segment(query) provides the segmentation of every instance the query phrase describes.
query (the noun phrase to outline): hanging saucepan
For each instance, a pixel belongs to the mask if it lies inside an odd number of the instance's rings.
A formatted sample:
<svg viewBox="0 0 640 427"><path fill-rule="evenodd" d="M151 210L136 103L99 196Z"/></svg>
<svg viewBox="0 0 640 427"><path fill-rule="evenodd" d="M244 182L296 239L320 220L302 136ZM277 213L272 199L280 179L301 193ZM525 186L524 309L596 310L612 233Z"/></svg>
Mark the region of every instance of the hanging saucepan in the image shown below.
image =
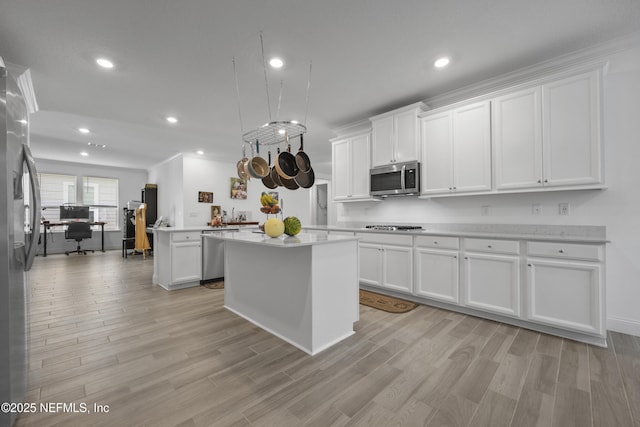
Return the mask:
<svg viewBox="0 0 640 427"><path fill-rule="evenodd" d="M296 178L289 179L281 177L280 178L283 186L288 189L291 190L295 190L299 188L299 186L295 179Z"/></svg>
<svg viewBox="0 0 640 427"><path fill-rule="evenodd" d="M246 157L244 144L243 147L242 151L243 155L243 158L237 162L237 171L239 178L246 180L250 180L250 176L248 172L248 163L249 159Z"/></svg>
<svg viewBox="0 0 640 427"><path fill-rule="evenodd" d="M298 185L303 188L308 188L312 187L315 181L315 175L313 169L310 167L308 171L306 172L299 171L296 176L295 180Z"/></svg>
<svg viewBox="0 0 640 427"><path fill-rule="evenodd" d="M259 143L260 142L256 141L256 155L252 157L248 163L248 168L249 174L253 177L257 179L261 179L265 177L270 172L269 165L266 160L259 155ZM253 145L252 147L252 154L253 156Z"/></svg>
<svg viewBox="0 0 640 427"><path fill-rule="evenodd" d="M274 165L271 167L270 176L274 183L278 186L283 186L282 182L274 163ZM278 146L277 152L276 159L276 161L280 153L280 148Z"/></svg>
<svg viewBox="0 0 640 427"><path fill-rule="evenodd" d="M296 164L299 170L303 172L308 172L311 168L311 163L309 158L304 151L303 142L303 134L300 134L300 147L298 152L295 156Z"/></svg>
<svg viewBox="0 0 640 427"><path fill-rule="evenodd" d="M269 168L266 176L262 178L262 182L264 186L270 189L274 189L278 187L278 184L274 182L274 181L271 176L271 171ZM269 166L271 163L271 153L269 150L268 154L268 158Z"/></svg>
<svg viewBox="0 0 640 427"><path fill-rule="evenodd" d="M290 151L290 144L287 144L287 151L283 151L279 153L276 159L275 164L277 171L281 178L288 179L294 179L298 172L298 168L296 162L295 157ZM287 140L288 143L288 137Z"/></svg>

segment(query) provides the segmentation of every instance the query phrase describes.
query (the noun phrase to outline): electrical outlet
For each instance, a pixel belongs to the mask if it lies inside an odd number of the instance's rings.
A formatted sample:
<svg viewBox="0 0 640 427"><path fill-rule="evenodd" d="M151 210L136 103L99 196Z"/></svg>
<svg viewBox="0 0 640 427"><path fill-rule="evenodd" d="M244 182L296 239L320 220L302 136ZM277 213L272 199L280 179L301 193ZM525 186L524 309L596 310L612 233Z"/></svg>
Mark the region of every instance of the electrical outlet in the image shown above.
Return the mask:
<svg viewBox="0 0 640 427"><path fill-rule="evenodd" d="M488 205L484 205L482 206L481 207L481 216L487 216L489 213L489 207Z"/></svg>
<svg viewBox="0 0 640 427"><path fill-rule="evenodd" d="M532 214L535 215L541 215L541 211L542 209L540 204L533 204L532 207Z"/></svg>
<svg viewBox="0 0 640 427"><path fill-rule="evenodd" d="M570 208L569 203L560 203L559 206L559 215L569 215L570 211Z"/></svg>

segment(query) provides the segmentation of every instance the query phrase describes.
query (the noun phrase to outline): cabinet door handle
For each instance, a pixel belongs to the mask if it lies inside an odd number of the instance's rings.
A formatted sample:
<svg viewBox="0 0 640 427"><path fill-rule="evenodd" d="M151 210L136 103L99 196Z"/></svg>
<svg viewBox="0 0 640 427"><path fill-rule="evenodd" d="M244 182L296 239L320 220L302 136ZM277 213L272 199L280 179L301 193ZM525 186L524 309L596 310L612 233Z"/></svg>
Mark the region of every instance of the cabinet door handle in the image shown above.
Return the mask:
<svg viewBox="0 0 640 427"><path fill-rule="evenodd" d="M542 183L542 181L541 180L537 180L537 183Z"/></svg>
<svg viewBox="0 0 640 427"><path fill-rule="evenodd" d="M557 252L562 253L564 253L564 251L565 250L561 249Z"/></svg>
<svg viewBox="0 0 640 427"><path fill-rule="evenodd" d="M455 259L457 259L457 256L455 255L452 257Z"/></svg>
<svg viewBox="0 0 640 427"><path fill-rule="evenodd" d="M436 245L438 244L438 241L436 241L432 242Z"/></svg>
<svg viewBox="0 0 640 427"><path fill-rule="evenodd" d="M490 250L492 247L492 245L487 245L487 246Z"/></svg>
<svg viewBox="0 0 640 427"><path fill-rule="evenodd" d="M544 182L547 183L548 183L548 179L545 179Z"/></svg>
<svg viewBox="0 0 640 427"><path fill-rule="evenodd" d="M466 260L470 259L466 256L463 258Z"/></svg>
<svg viewBox="0 0 640 427"><path fill-rule="evenodd" d="M527 264L528 267L531 267L533 265L531 264Z"/></svg>

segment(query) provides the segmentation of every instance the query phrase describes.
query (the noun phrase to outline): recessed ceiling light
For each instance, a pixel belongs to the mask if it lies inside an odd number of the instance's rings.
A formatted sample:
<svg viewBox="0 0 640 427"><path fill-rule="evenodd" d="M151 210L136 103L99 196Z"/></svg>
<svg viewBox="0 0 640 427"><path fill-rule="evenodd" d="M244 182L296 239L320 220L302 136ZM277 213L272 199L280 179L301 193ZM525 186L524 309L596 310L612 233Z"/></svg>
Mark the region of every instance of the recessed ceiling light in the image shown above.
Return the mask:
<svg viewBox="0 0 640 427"><path fill-rule="evenodd" d="M445 67L450 63L450 59L447 57L443 57L439 58L434 62L434 66L437 68L441 68Z"/></svg>
<svg viewBox="0 0 640 427"><path fill-rule="evenodd" d="M278 69L283 67L284 63L282 59L276 57L269 59L269 63L272 68L274 68Z"/></svg>
<svg viewBox="0 0 640 427"><path fill-rule="evenodd" d="M176 124L178 121L177 117L169 116L167 118L166 116L166 121L172 124Z"/></svg>
<svg viewBox="0 0 640 427"><path fill-rule="evenodd" d="M203 155L204 153L204 151L200 150L199 149L196 153L199 155Z"/></svg>
<svg viewBox="0 0 640 427"><path fill-rule="evenodd" d="M96 62L100 67L107 69L111 69L114 68L114 63L110 60L106 58L98 58L97 57Z"/></svg>
<svg viewBox="0 0 640 427"><path fill-rule="evenodd" d="M79 153L81 154L79 155L83 156L87 156L90 155L86 152L84 151Z"/></svg>
<svg viewBox="0 0 640 427"><path fill-rule="evenodd" d="M88 128L82 127L77 130L81 133L86 134L90 133L90 130Z"/></svg>

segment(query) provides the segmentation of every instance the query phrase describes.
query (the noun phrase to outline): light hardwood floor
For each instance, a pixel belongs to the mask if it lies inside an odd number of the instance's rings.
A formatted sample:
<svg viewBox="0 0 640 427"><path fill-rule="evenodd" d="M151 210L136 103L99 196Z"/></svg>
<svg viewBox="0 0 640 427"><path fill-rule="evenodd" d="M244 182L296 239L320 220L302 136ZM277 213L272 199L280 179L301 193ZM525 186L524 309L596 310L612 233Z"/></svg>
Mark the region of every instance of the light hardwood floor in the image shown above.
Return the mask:
<svg viewBox="0 0 640 427"><path fill-rule="evenodd" d="M153 259L139 256L122 259L119 250L103 253L37 258L31 274L31 351L27 403L75 403L78 411L83 403L91 413L41 412L20 414L17 426L175 426L493 426L640 426L640 338L610 332L608 350L423 305L406 314L391 314L362 306L354 335L314 358L223 309L223 291L201 287L169 292L151 284ZM108 413L94 413L94 403L108 409Z"/></svg>

